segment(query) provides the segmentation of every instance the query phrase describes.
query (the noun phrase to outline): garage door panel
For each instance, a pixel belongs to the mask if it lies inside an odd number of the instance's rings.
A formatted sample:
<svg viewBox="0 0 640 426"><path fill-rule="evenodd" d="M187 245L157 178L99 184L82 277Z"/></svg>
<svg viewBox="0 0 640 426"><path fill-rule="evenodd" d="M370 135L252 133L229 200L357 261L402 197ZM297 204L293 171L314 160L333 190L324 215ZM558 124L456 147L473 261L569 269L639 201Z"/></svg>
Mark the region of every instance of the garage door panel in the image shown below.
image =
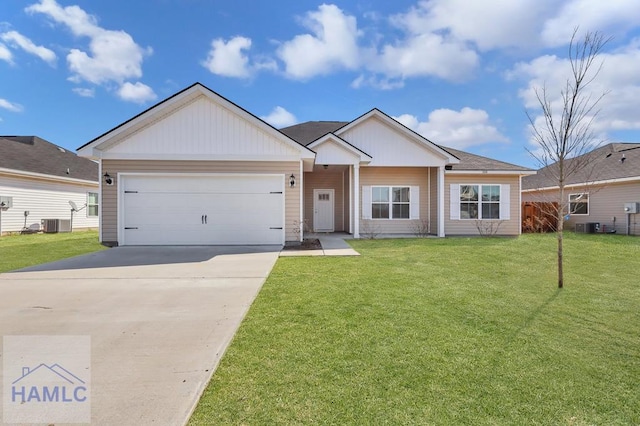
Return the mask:
<svg viewBox="0 0 640 426"><path fill-rule="evenodd" d="M135 191L151 193L170 193L179 194L185 192L185 184L189 185L189 191L193 193L266 193L274 191L282 191L282 177L267 176L261 175L243 175L239 176L235 175L219 175L214 178L207 176L190 177L182 176L177 176L169 178L165 176L148 176L141 175L137 176L127 176L124 188L125 191Z"/></svg>
<svg viewBox="0 0 640 426"><path fill-rule="evenodd" d="M124 245L196 244L282 244L284 239L284 213L283 176L200 176L196 177L138 176L125 177L123 199ZM230 193L228 188L233 188L236 192Z"/></svg>

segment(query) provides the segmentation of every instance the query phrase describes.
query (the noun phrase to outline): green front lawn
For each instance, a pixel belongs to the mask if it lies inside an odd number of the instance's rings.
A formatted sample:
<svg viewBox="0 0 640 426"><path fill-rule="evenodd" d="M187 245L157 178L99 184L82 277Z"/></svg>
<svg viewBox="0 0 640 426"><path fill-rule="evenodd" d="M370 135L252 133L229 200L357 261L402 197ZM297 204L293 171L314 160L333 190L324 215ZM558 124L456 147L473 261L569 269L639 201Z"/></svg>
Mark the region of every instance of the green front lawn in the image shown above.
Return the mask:
<svg viewBox="0 0 640 426"><path fill-rule="evenodd" d="M553 235L525 235L518 239L472 238L355 241L351 244L363 255L357 258L317 257L280 259L252 307L191 418L190 425L233 424L460 424L619 425L640 424L640 279L640 239L617 235L566 235L566 273L564 290L556 290L555 261L555 239Z"/></svg>
<svg viewBox="0 0 640 426"><path fill-rule="evenodd" d="M62 259L105 249L98 241L98 231L81 231L72 233L13 235L0 237L0 273Z"/></svg>

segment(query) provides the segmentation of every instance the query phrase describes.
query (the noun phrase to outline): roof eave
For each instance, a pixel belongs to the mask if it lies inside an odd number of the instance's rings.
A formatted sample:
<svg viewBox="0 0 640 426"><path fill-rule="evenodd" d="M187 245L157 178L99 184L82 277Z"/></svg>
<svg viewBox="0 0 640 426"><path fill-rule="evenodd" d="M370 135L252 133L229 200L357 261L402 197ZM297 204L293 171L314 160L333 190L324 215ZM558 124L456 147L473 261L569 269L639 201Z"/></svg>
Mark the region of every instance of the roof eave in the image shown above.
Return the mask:
<svg viewBox="0 0 640 426"><path fill-rule="evenodd" d="M337 143L346 150L359 158L361 164L367 164L371 162L373 158L368 154L360 149L356 147L334 133L328 133L323 136L319 138L307 145L307 148L312 149L321 145L331 140Z"/></svg>
<svg viewBox="0 0 640 426"><path fill-rule="evenodd" d="M446 170L445 173L448 174L458 174L462 175L481 174L504 175L515 175L524 176L537 174L535 170L503 170L481 169L477 169L475 170Z"/></svg>
<svg viewBox="0 0 640 426"><path fill-rule="evenodd" d="M72 183L88 185L98 185L98 180L90 180L67 177L60 176L20 170L4 168L0 168L0 174L4 174L18 177L22 177L55 181L59 182L60 181L67 183Z"/></svg>

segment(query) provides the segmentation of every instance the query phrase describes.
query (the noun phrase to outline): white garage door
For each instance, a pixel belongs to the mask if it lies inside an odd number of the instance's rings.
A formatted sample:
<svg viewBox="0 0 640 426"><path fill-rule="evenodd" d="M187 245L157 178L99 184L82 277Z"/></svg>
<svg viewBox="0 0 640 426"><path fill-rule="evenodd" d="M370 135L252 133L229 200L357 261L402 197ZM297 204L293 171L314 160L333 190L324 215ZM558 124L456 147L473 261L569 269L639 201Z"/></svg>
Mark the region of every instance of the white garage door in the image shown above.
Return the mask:
<svg viewBox="0 0 640 426"><path fill-rule="evenodd" d="M123 175L121 179L121 245L211 245L284 244L284 177L275 175L200 175L196 176L144 175Z"/></svg>

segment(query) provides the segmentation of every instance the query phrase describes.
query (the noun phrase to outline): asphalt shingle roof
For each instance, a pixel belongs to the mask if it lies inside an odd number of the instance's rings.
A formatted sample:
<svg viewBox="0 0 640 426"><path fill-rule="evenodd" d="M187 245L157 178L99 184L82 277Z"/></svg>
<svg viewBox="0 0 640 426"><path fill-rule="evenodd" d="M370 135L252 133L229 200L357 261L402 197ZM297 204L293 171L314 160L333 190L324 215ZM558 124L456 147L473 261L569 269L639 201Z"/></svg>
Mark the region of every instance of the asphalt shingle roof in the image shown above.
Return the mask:
<svg viewBox="0 0 640 426"><path fill-rule="evenodd" d="M455 149L442 146L440 147L460 159L460 163L452 165L452 170L465 170L472 171L476 170L509 171L532 171L532 169L510 163L505 162Z"/></svg>
<svg viewBox="0 0 640 426"><path fill-rule="evenodd" d="M452 170L489 170L512 171L531 171L531 169L516 165L454 149L439 145L435 145L460 159L460 163L452 165ZM307 145L328 133L335 132L349 123L341 121L311 121L280 129L280 131L303 145Z"/></svg>
<svg viewBox="0 0 640 426"><path fill-rule="evenodd" d="M566 169L570 169L579 162L589 166L579 167L578 171L567 176L566 185L594 182L606 180L636 177L640 176L640 143L610 143L576 158L567 160ZM539 170L536 175L527 176L522 179L522 190L558 186L557 175L558 165L554 163ZM624 157L624 161L620 160Z"/></svg>
<svg viewBox="0 0 640 426"><path fill-rule="evenodd" d="M41 174L92 181L98 181L98 164L88 159L78 156L74 153L36 136L0 136L0 168L10 169Z"/></svg>
<svg viewBox="0 0 640 426"><path fill-rule="evenodd" d="M280 131L292 139L303 145L307 146L312 142L329 133L332 133L348 124L348 122L338 121L311 121L307 122L280 129Z"/></svg>

